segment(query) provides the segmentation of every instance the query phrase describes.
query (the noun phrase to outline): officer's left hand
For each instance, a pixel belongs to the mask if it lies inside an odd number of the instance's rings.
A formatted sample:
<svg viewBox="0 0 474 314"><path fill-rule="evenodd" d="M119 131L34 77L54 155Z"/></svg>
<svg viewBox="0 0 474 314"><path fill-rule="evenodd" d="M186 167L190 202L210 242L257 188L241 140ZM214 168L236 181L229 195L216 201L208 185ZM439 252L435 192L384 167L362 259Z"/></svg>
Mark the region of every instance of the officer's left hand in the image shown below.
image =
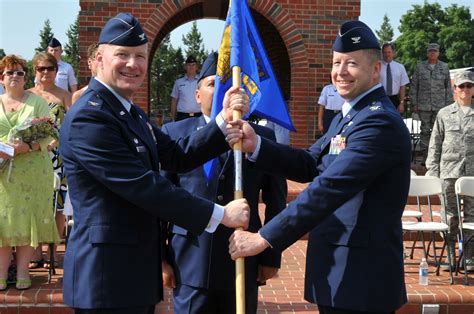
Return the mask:
<svg viewBox="0 0 474 314"><path fill-rule="evenodd" d="M264 251L269 245L265 239L261 237L259 233L253 233L245 231L240 230L236 230L229 239L230 242L229 251L232 259L235 260L240 257L254 256Z"/></svg>
<svg viewBox="0 0 474 314"><path fill-rule="evenodd" d="M266 284L266 281L277 276L279 269L279 268L261 265L259 265L258 270L258 275L257 282L260 284Z"/></svg>
<svg viewBox="0 0 474 314"><path fill-rule="evenodd" d="M224 97L223 104L222 115L226 121L233 121L233 111L236 110L241 111L242 116L249 112L249 96L245 93L244 89L236 87L231 87L226 93Z"/></svg>

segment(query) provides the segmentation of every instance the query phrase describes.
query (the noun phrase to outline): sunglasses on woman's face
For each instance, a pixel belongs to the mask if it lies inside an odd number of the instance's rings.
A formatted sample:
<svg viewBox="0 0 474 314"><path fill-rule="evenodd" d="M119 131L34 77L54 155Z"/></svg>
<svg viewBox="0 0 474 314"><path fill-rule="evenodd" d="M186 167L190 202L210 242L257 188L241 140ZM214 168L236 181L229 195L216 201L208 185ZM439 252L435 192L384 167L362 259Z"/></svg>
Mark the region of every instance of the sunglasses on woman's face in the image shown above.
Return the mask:
<svg viewBox="0 0 474 314"><path fill-rule="evenodd" d="M468 88L467 89L473 88L472 87L473 85L471 84L462 84L457 87L460 89Z"/></svg>
<svg viewBox="0 0 474 314"><path fill-rule="evenodd" d="M42 72L46 71L51 72L56 71L56 68L53 66L40 66L36 67L36 69L37 72Z"/></svg>
<svg viewBox="0 0 474 314"><path fill-rule="evenodd" d="M21 70L6 70L8 71L4 71L3 74L8 76L12 76L16 75L17 76L22 77L26 75L26 72Z"/></svg>

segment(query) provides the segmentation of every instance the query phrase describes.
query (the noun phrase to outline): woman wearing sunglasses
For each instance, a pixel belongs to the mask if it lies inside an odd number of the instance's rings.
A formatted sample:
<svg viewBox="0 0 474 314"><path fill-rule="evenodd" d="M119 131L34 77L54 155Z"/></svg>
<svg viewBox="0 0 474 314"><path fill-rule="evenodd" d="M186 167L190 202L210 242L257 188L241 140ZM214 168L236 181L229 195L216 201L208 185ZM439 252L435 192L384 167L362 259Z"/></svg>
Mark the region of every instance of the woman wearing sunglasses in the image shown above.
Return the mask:
<svg viewBox="0 0 474 314"><path fill-rule="evenodd" d="M0 151L0 159L14 159L11 170L3 168L0 172L0 290L5 290L7 286L6 279L11 257L12 247L16 247L17 277L16 289L27 289L31 286L28 265L35 247L44 242L58 242L58 236L51 210L53 191L53 171L46 147L51 142L51 138L43 139L36 142L26 143L15 136L15 130L29 119L36 117L50 117L50 111L45 100L30 92L24 90L27 72L27 66L26 61L14 55L8 55L0 61L0 77L5 88L5 94L0 96L0 144L6 144L13 147L13 157L4 151Z"/></svg>
<svg viewBox="0 0 474 314"><path fill-rule="evenodd" d="M71 106L72 97L71 93L55 85L55 80L58 67L57 59L50 53L42 52L35 55L32 61L35 72L35 78L36 86L30 89L30 91L43 98L48 102L52 115L54 118L55 127L59 130L67 109ZM63 164L56 147L58 143L54 142L48 148L49 154L53 163L53 167L56 174L61 178L61 193L58 193L57 202L56 222L60 235L63 235L65 224L65 217L62 212L64 205L64 196L67 189L67 183L64 174ZM44 264L41 247L39 247L35 252L29 267L32 269L40 267Z"/></svg>

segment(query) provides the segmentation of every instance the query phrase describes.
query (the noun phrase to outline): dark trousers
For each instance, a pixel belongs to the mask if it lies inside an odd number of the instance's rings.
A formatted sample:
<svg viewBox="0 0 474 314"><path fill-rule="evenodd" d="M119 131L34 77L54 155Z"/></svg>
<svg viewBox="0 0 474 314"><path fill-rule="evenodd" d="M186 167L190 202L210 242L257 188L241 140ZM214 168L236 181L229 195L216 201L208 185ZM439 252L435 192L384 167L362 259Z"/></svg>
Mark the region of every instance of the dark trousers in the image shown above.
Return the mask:
<svg viewBox="0 0 474 314"><path fill-rule="evenodd" d="M393 96L388 96L392 103L395 107L397 109L400 103L400 100L399 95L391 95Z"/></svg>
<svg viewBox="0 0 474 314"><path fill-rule="evenodd" d="M173 292L173 306L175 314L234 314L236 311L236 302L235 291L229 291L210 289L197 288L181 284ZM257 312L258 298L258 288L250 289L246 287L245 292L246 296L245 309L245 314L254 314Z"/></svg>
<svg viewBox="0 0 474 314"><path fill-rule="evenodd" d="M323 129L324 127L323 133L326 133L329 128L331 123L333 119L340 111L341 110L326 110L325 108L324 112L323 121Z"/></svg>
<svg viewBox="0 0 474 314"><path fill-rule="evenodd" d="M319 313L322 314L395 314L395 311L380 312L376 312L358 311L354 310L340 309L328 306L320 305L318 305Z"/></svg>
<svg viewBox="0 0 474 314"><path fill-rule="evenodd" d="M176 118L175 121L178 121L186 119L186 118L197 117L201 116L203 114L200 112L195 113L177 112Z"/></svg>
<svg viewBox="0 0 474 314"><path fill-rule="evenodd" d="M75 314L153 314L155 306L151 306L146 307L130 308L121 308L101 309L73 309L75 310Z"/></svg>

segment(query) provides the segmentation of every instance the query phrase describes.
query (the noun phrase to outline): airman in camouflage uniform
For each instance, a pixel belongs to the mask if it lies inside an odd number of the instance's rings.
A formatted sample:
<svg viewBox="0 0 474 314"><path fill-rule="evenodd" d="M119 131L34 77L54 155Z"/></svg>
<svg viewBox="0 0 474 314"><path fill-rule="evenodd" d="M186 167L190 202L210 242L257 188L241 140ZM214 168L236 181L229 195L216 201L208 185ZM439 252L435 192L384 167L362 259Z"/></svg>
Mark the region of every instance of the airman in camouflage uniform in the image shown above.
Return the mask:
<svg viewBox="0 0 474 314"><path fill-rule="evenodd" d="M426 165L428 169L426 175L435 176L443 179L443 186L446 198L444 208L445 212L442 213L443 219L447 213L450 227L448 242L453 249L458 231L458 218L455 192L454 188L456 180L460 177L465 176L474 176L474 110L471 106L471 100L474 93L474 72L469 72L465 71L456 75L454 81L455 85L456 101L451 105L440 110L435 121L429 145L428 158L427 156ZM464 197L464 221L474 222L474 198L470 197ZM467 258L471 259L474 252L474 240L463 249ZM469 238L472 233L464 231L465 239Z"/></svg>
<svg viewBox="0 0 474 314"><path fill-rule="evenodd" d="M439 45L435 43L428 44L427 54L428 59L418 64L413 75L410 91L410 96L414 112L418 112L421 121L420 130L420 146L423 153L423 164L426 158L429 143L430 135L437 114L440 109L448 105L453 102L452 88L450 78L449 68L447 64L438 60L439 54Z"/></svg>

